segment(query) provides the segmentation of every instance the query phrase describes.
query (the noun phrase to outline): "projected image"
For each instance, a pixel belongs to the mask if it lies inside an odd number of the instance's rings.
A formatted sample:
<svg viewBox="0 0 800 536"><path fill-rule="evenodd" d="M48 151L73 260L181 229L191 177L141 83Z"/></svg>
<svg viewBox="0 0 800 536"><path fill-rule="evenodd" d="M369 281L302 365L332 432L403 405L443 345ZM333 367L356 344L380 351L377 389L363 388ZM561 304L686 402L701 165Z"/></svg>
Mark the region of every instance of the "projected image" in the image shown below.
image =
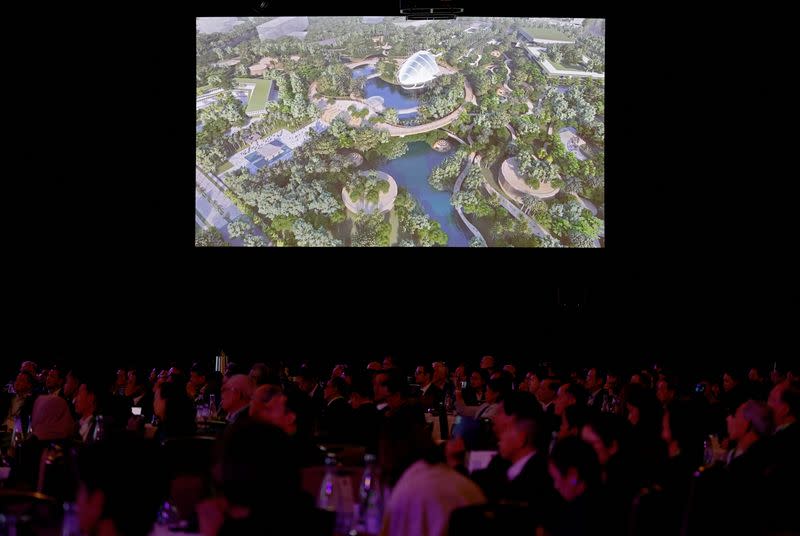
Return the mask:
<svg viewBox="0 0 800 536"><path fill-rule="evenodd" d="M408 21L400 17L220 17L196 19L196 246L307 247L465 247L604 248L604 103L605 21L601 19L513 18L468 17L437 21Z"/></svg>

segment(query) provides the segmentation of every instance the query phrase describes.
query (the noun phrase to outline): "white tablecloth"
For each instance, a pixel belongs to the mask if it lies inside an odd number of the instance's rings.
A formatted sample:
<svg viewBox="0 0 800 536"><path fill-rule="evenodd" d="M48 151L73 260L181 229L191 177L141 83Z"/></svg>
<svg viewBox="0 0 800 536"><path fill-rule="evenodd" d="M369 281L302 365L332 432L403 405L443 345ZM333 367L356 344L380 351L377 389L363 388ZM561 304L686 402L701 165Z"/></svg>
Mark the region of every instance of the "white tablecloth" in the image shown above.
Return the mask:
<svg viewBox="0 0 800 536"><path fill-rule="evenodd" d="M435 442L442 441L442 436L440 428L440 422L439 415L435 416L430 413L425 413L426 422L432 422L433 426L432 436ZM448 438L450 437L450 433L449 433L452 429L455 422L457 416L454 414L447 414L448 430Z"/></svg>

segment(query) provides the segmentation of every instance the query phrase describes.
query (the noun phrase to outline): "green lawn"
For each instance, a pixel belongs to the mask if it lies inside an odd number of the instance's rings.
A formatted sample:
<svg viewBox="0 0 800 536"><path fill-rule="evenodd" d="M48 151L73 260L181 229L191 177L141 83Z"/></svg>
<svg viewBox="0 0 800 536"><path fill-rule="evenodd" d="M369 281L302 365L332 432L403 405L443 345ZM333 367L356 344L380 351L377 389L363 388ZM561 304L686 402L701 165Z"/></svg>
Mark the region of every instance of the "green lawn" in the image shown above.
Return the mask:
<svg viewBox="0 0 800 536"><path fill-rule="evenodd" d="M216 171L217 175L219 175L232 168L234 166L233 165L230 161L226 161L225 163L218 167Z"/></svg>
<svg viewBox="0 0 800 536"><path fill-rule="evenodd" d="M262 79L234 78L235 82L239 84L255 84L255 88L252 90L246 110L248 114L255 112L263 112L266 106L266 103L272 88L273 81Z"/></svg>
<svg viewBox="0 0 800 536"><path fill-rule="evenodd" d="M574 40L564 33L559 30L552 28L524 28L526 32L533 36L534 38L556 40L563 40L567 41Z"/></svg>
<svg viewBox="0 0 800 536"><path fill-rule="evenodd" d="M586 67L571 65L566 65L555 62L553 59L548 57L548 62L555 68L559 70L570 71L586 71Z"/></svg>

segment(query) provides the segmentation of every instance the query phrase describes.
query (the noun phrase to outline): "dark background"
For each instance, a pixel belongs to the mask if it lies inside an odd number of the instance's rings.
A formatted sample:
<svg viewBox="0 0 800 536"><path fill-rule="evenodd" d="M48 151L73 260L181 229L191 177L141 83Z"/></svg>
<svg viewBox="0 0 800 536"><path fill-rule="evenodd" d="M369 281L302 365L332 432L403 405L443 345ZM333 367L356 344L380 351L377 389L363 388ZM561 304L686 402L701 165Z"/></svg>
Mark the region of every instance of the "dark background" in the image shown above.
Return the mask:
<svg viewBox="0 0 800 536"><path fill-rule="evenodd" d="M608 241L605 250L377 250L195 249L193 243L193 143L190 132L194 110L179 99L194 84L194 16L259 15L398 15L398 3L357 2L314 4L272 0L263 11L254 2L197 2L181 6L116 4L108 7L53 6L36 31L48 39L38 50L48 61L48 75L61 81L56 90L34 83L29 98L46 105L47 127L33 119L31 106L6 106L5 121L18 134L13 156L6 164L6 241L2 363L4 378L24 360L64 359L98 363L211 360L220 349L242 363L282 356L326 361L378 359L388 353L413 362L415 356L476 359L488 352L520 363L553 360L596 361L619 366L659 360L674 368L716 366L736 360L787 362L797 351L785 349L797 315L791 262L772 262L760 228L714 214L721 190L706 191L696 174L706 158L694 150L684 116L712 121L712 107L693 108L708 78L688 64L671 71L645 69L675 57L675 30L691 33L700 22L679 12L649 13L578 1L556 5L462 2L468 16L574 16L607 19ZM30 64L11 58L8 72L30 73ZM57 134L59 143L35 142ZM675 187L691 183L691 193Z"/></svg>

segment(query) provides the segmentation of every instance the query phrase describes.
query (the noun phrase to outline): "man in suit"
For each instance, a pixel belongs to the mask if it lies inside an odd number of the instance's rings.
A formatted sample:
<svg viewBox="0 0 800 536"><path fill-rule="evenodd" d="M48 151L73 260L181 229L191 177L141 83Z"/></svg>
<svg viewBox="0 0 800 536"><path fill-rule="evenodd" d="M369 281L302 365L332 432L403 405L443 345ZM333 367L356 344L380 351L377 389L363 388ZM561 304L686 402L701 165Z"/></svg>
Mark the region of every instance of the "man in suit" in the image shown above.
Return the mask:
<svg viewBox="0 0 800 536"><path fill-rule="evenodd" d="M141 414L144 418L145 422L151 422L153 414L153 403L154 395L152 391L149 387L146 380L147 376L143 369L132 369L128 371L128 382L125 389L125 394L131 407L137 407L141 408Z"/></svg>
<svg viewBox="0 0 800 536"><path fill-rule="evenodd" d="M443 392L432 383L434 370L432 366L427 364L420 364L415 371L415 381L420 387L420 402L424 408L438 408L443 399Z"/></svg>
<svg viewBox="0 0 800 536"><path fill-rule="evenodd" d="M226 419L229 424L233 424L240 418L246 418L248 415L248 408L254 392L254 386L252 380L246 375L242 374L238 374L230 377L225 383L221 391L221 402L222 408L226 413Z"/></svg>
<svg viewBox="0 0 800 536"><path fill-rule="evenodd" d="M543 411L545 419L543 424L548 428L551 435L560 428L561 418L555 414L555 402L560 385L558 379L548 377L541 380L535 396Z"/></svg>
<svg viewBox="0 0 800 536"><path fill-rule="evenodd" d="M767 524L772 532L787 531L800 531L800 518L795 515L797 492L786 491L795 488L800 476L800 424L797 420L800 409L800 382L785 380L774 387L769 394L768 405L773 412L776 428L774 435L768 441L769 461L766 473L770 510Z"/></svg>
<svg viewBox="0 0 800 536"><path fill-rule="evenodd" d="M592 409L599 411L606 405L608 394L604 387L605 380L603 375L595 368L590 368L587 372L584 387L588 393L587 406Z"/></svg>
<svg viewBox="0 0 800 536"><path fill-rule="evenodd" d="M328 441L334 443L351 441L352 409L345 398L349 395L348 385L342 377L333 377L327 381L324 389L325 407L322 415L321 430L323 438Z"/></svg>
<svg viewBox="0 0 800 536"><path fill-rule="evenodd" d="M15 418L19 416L22 420L23 432L26 431L32 415L34 402L37 396L34 392L35 380L31 373L27 370L23 370L18 374L14 383L14 394L4 396L2 403L2 409L0 413L4 418L4 423L8 431L13 431Z"/></svg>
<svg viewBox="0 0 800 536"><path fill-rule="evenodd" d="M513 392L506 397L494 420L495 431L499 439L498 453L486 469L474 472L473 477L491 500L519 501L528 503L534 516L540 516L555 504L557 500L551 477L548 473L546 449L547 435L542 425L543 413L534 396L524 392Z"/></svg>
<svg viewBox="0 0 800 536"><path fill-rule="evenodd" d="M312 439L312 422L310 414L310 403L307 395L297 388L292 386L281 392L273 393L264 405L264 411L260 411L260 404L256 402L256 410L251 411L250 417L256 421L274 425L284 431L290 438L292 449L301 467L308 467L323 464L325 456ZM259 390L260 399L264 400L270 386L262 386Z"/></svg>
<svg viewBox="0 0 800 536"><path fill-rule="evenodd" d="M406 394L408 387L406 379L398 369L390 369L381 371L375 376L373 384L374 390L374 399L378 413L383 416L390 415L406 404L407 398Z"/></svg>
<svg viewBox="0 0 800 536"><path fill-rule="evenodd" d="M356 375L353 380L350 397L350 404L353 409L353 438L357 443L365 446L368 452L375 452L381 420L373 400L373 391L372 378L366 375Z"/></svg>
<svg viewBox="0 0 800 536"><path fill-rule="evenodd" d="M325 405L323 390L320 386L317 373L308 367L302 365L296 375L296 384L300 391L304 392L309 398L311 403L314 419L318 419Z"/></svg>
<svg viewBox="0 0 800 536"><path fill-rule="evenodd" d="M64 376L64 371L57 367L54 367L49 370L45 380L45 386L47 394L59 396L64 398L62 390L65 379Z"/></svg>
<svg viewBox="0 0 800 536"><path fill-rule="evenodd" d="M432 363L433 371L433 376L432 381L433 385L440 389L445 396L445 398L448 394L453 401L455 397L455 384L448 378L449 374L447 366L444 361L437 361Z"/></svg>
<svg viewBox="0 0 800 536"><path fill-rule="evenodd" d="M94 442L96 421L96 417L100 414L99 409L104 398L109 398L105 394L101 386L93 377L86 381L82 381L76 393L74 408L78 418L78 439L84 443L88 444Z"/></svg>

